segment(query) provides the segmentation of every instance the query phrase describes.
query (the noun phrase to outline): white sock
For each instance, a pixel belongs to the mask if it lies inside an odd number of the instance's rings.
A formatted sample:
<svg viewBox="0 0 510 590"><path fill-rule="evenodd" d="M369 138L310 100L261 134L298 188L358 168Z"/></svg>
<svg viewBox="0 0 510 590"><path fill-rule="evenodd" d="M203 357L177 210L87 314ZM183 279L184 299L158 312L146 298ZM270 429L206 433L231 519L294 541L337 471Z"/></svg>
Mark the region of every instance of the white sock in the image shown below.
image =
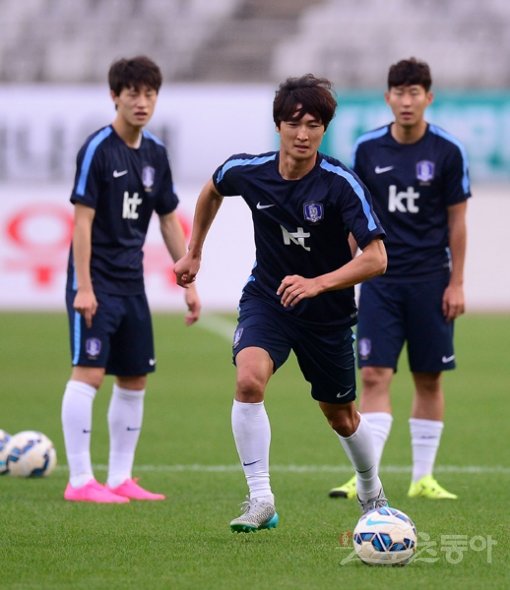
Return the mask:
<svg viewBox="0 0 510 590"><path fill-rule="evenodd" d="M391 430L393 419L391 414L384 412L363 412L363 416L370 426L372 432L372 436L374 447L374 452L378 471L380 468L380 464L383 451Z"/></svg>
<svg viewBox="0 0 510 590"><path fill-rule="evenodd" d="M69 380L66 386L63 398L61 415L67 460L70 474L70 484L75 488L83 486L94 477L91 463L90 444L92 425L92 415L93 403L97 390L93 387L83 382L73 380Z"/></svg>
<svg viewBox="0 0 510 590"><path fill-rule="evenodd" d="M412 447L413 466L412 475L412 481L416 482L423 477L432 474L444 424L442 421L438 421L414 418L409 418Z"/></svg>
<svg viewBox="0 0 510 590"><path fill-rule="evenodd" d="M132 477L132 470L135 453L142 425L145 390L130 390L122 388L114 384L107 417L108 421L110 440L110 446L107 483L111 487L116 487Z"/></svg>
<svg viewBox="0 0 510 590"><path fill-rule="evenodd" d="M234 400L232 408L231 419L233 435L238 454L243 468L251 499L264 499L274 504L274 497L270 486L269 465L269 453L271 438L271 429L267 413L263 402L257 403L245 403Z"/></svg>
<svg viewBox="0 0 510 590"><path fill-rule="evenodd" d="M367 421L360 414L360 422L356 431L350 437L343 437L338 435L341 443L356 472L356 476L357 494L361 500L367 500L377 496L382 486L381 482L378 476L378 470L376 462L371 429Z"/></svg>

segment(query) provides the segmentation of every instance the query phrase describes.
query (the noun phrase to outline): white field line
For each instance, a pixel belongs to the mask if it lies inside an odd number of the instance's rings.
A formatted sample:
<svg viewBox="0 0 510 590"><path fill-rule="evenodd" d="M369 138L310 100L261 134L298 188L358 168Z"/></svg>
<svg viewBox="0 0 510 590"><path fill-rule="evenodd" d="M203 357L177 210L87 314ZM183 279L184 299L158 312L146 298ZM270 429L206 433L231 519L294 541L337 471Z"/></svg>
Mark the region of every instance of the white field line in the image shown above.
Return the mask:
<svg viewBox="0 0 510 590"><path fill-rule="evenodd" d="M219 473L242 472L239 464L222 465L183 464L163 465L134 465L134 471L139 472L171 473L186 472ZM348 474L352 472L352 467L345 465L272 465L270 469L272 473L293 473L300 474L317 473ZM499 465L492 466L460 465L435 466L434 473L469 474L510 475L510 467ZM381 468L381 473L411 473L411 466L389 465ZM93 468L101 471L107 471L107 465L97 464ZM66 465L62 465L57 468L67 469Z"/></svg>
<svg viewBox="0 0 510 590"><path fill-rule="evenodd" d="M177 465L140 465L135 467L136 471L155 472L197 472L220 473L241 471L241 467L237 465L203 465L197 464ZM353 469L349 466L331 465L271 465L271 472L290 473L351 473ZM204 314L197 325L210 332L231 341L237 324L220 316ZM506 475L510 474L510 467L504 466L464 466L451 465L447 466L435 466L434 473L475 474L501 474ZM411 466L388 465L381 468L381 473L411 473ZM95 469L104 470L108 468L104 465L96 465Z"/></svg>
<svg viewBox="0 0 510 590"><path fill-rule="evenodd" d="M196 325L205 330L232 342L234 333L236 326L236 322L227 319L220 316L209 314L203 314Z"/></svg>

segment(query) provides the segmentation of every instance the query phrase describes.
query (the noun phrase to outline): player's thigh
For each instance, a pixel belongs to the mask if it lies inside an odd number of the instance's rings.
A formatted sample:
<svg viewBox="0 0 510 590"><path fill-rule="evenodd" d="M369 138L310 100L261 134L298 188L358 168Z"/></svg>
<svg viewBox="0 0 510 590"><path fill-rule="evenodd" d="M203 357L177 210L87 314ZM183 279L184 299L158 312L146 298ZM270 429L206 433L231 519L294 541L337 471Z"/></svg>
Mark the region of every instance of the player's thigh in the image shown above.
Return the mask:
<svg viewBox="0 0 510 590"><path fill-rule="evenodd" d="M356 396L356 385L354 351L354 339L352 329L348 328L311 329L305 330L301 327L297 327L293 345L293 349L304 377L311 385L311 395L316 401L337 404L343 404L353 401Z"/></svg>
<svg viewBox="0 0 510 590"><path fill-rule="evenodd" d="M274 368L274 364L272 359L268 352L262 348L252 346L241 349L236 356L236 400L247 403L255 403L263 401L266 386L273 373Z"/></svg>
<svg viewBox="0 0 510 590"><path fill-rule="evenodd" d="M397 370L398 361L405 339L404 302L400 285L393 282L369 281L361 285L359 302L358 323L356 330L358 367L362 368L371 366L386 367Z"/></svg>
<svg viewBox="0 0 510 590"><path fill-rule="evenodd" d="M96 313L92 319L91 327L87 327L83 316L73 309L73 305L76 294L75 290L66 290L66 304L68 316L72 365L76 366L106 368L110 352L111 337L116 331L121 320L122 312L118 307L113 299L106 294L96 293L98 304Z"/></svg>
<svg viewBox="0 0 510 590"><path fill-rule="evenodd" d="M425 289L423 283L409 284L406 320L406 335L408 346L408 358L411 371L425 373L435 373L455 368L454 344L453 340L454 330L454 322L445 319L442 309L442 298L448 282L448 277L444 276L437 279L427 281Z"/></svg>
<svg viewBox="0 0 510 590"><path fill-rule="evenodd" d="M123 297L118 297L119 303L123 308L122 320L111 340L111 348L109 360L107 366L107 373L123 377L127 377L144 375L155 371L156 361L154 350L154 341L151 315L146 296L142 294Z"/></svg>

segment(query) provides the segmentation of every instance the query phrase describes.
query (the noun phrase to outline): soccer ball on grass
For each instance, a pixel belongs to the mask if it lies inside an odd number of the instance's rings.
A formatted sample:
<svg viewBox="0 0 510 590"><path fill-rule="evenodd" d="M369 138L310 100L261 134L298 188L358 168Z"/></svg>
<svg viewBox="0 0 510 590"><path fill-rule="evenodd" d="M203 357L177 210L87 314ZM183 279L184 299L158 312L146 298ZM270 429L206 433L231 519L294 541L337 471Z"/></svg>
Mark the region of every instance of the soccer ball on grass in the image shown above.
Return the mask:
<svg viewBox="0 0 510 590"><path fill-rule="evenodd" d="M7 447L9 442L11 438L10 434L0 428L0 475L7 473L6 458L7 460Z"/></svg>
<svg viewBox="0 0 510 590"><path fill-rule="evenodd" d="M49 475L54 469L57 462L55 449L53 443L47 436L40 432L36 431L22 431L12 436L7 446L6 468L10 476L21 477L41 477Z"/></svg>
<svg viewBox="0 0 510 590"><path fill-rule="evenodd" d="M382 507L364 514L358 522L353 532L353 540L354 548L359 558L365 563L371 565L405 565L411 560L416 551L417 539L416 527L411 519L404 513L394 508L388 507Z"/></svg>

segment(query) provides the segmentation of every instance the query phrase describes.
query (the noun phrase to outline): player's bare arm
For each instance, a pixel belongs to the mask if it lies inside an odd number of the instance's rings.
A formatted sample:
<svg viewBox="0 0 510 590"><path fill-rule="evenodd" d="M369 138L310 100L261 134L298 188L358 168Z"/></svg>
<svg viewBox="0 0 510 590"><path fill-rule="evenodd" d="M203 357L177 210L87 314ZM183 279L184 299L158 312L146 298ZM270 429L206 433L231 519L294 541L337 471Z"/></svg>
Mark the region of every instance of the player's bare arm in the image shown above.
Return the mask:
<svg viewBox="0 0 510 590"><path fill-rule="evenodd" d="M186 252L185 235L177 214L175 211L159 217L160 229L165 245L174 262L178 260L184 256Z"/></svg>
<svg viewBox="0 0 510 590"><path fill-rule="evenodd" d="M187 287L194 282L200 267L203 244L214 219L222 203L223 198L216 189L211 178L203 187L198 198L194 216L192 233L187 254L177 262L174 268L178 284L183 287Z"/></svg>
<svg viewBox="0 0 510 590"><path fill-rule="evenodd" d="M352 233L349 233L348 240L349 245L351 252L352 257L354 258L357 253L358 249L358 245L357 242Z"/></svg>
<svg viewBox="0 0 510 590"><path fill-rule="evenodd" d="M450 248L452 266L450 280L443 296L443 314L447 320L453 320L464 313L465 309L465 305L463 281L467 236L466 219L467 201L448 207L449 248Z"/></svg>
<svg viewBox="0 0 510 590"><path fill-rule="evenodd" d="M74 261L77 279L77 293L75 297L73 305L74 309L84 317L87 327L91 327L92 323L92 319L97 310L97 301L93 289L90 271L91 249L91 239L92 225L95 215L95 210L89 207L76 203L74 210L73 251Z"/></svg>
<svg viewBox="0 0 510 590"><path fill-rule="evenodd" d="M281 302L284 307L293 306L303 299L314 297L321 293L350 287L385 272L387 263L386 251L382 239L375 239L366 246L359 255L345 265L334 271L312 278L307 278L297 275L285 276L276 292L281 298Z"/></svg>
<svg viewBox="0 0 510 590"><path fill-rule="evenodd" d="M160 216L160 228L163 239L168 251L174 262L177 261L185 255L186 251L186 245L184 232L178 217L177 213L174 211L168 214ZM191 325L199 319L201 310L201 305L197 290L193 284L185 291L185 300L188 311L185 318L186 325Z"/></svg>

